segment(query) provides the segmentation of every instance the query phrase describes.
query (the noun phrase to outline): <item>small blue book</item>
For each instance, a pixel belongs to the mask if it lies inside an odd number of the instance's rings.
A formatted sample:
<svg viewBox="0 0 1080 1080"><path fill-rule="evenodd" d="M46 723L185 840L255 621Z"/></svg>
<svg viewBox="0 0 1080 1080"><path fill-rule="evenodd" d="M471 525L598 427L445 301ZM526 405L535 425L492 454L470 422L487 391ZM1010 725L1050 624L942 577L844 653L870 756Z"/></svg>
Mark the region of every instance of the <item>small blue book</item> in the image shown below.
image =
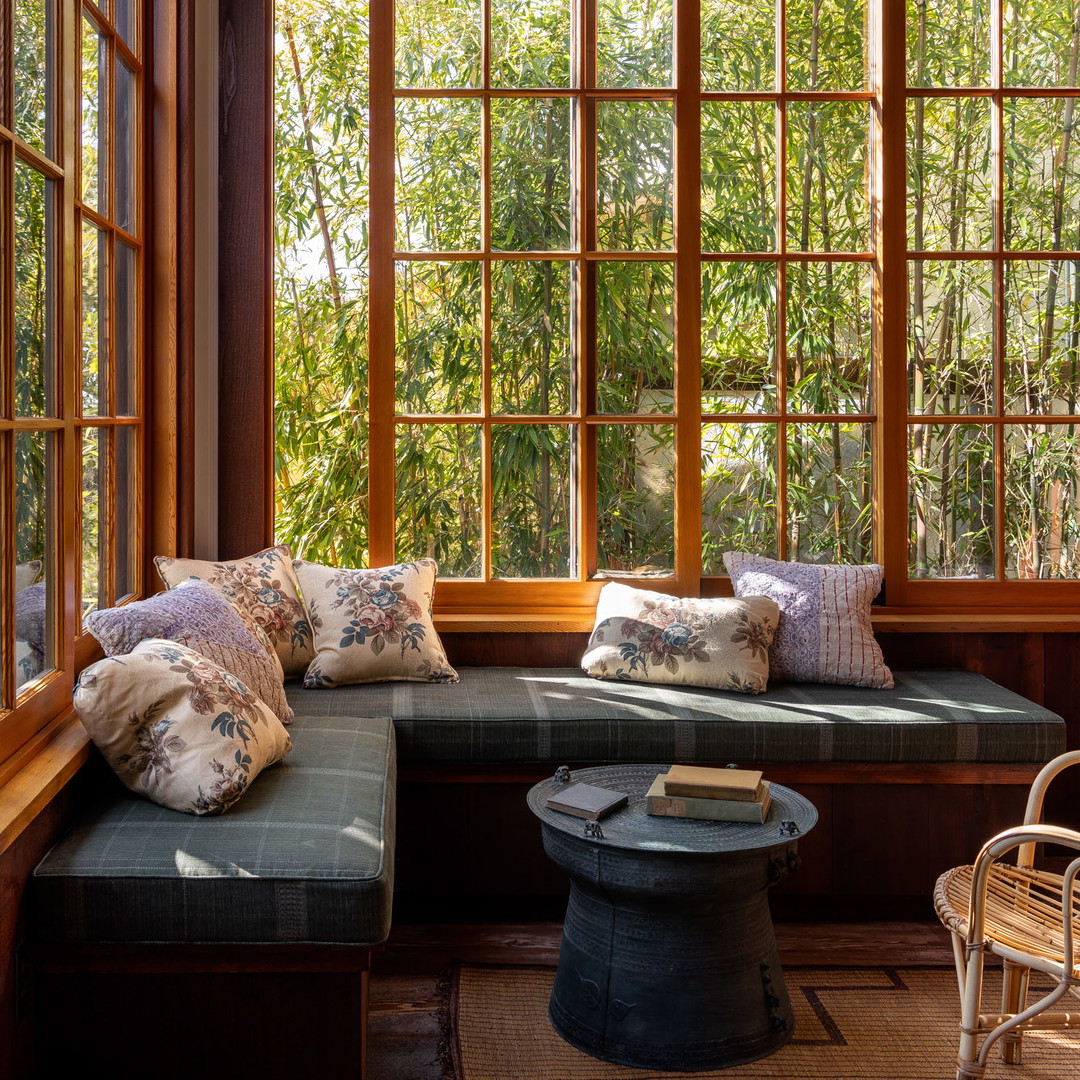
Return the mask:
<svg viewBox="0 0 1080 1080"><path fill-rule="evenodd" d="M549 797L546 804L548 808L590 820L597 820L611 813L628 802L628 795L585 783L578 782Z"/></svg>

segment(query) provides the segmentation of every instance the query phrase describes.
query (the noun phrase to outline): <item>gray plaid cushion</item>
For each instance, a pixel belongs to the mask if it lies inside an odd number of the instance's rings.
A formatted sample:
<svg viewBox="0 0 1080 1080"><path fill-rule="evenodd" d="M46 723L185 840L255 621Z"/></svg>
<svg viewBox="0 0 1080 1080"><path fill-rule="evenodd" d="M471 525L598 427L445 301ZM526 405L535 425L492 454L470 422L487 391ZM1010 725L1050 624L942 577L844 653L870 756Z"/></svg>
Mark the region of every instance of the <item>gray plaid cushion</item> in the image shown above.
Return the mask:
<svg viewBox="0 0 1080 1080"><path fill-rule="evenodd" d="M390 927L395 831L395 748L392 725L387 718L298 717L293 724L294 750L284 763L266 770L228 814L218 817L195 817L168 810L116 788L105 803L85 815L73 831L46 855L33 874L38 939L55 942L228 942L375 944L385 939Z"/></svg>
<svg viewBox="0 0 1080 1080"><path fill-rule="evenodd" d="M578 763L654 761L807 763L854 762L891 763L937 762L1042 763L1066 749L1063 718L973 672L949 669L895 672L896 686L889 690L823 684L775 683L762 695L752 697L711 689L591 679L578 668L465 667L458 684L389 683L309 691L288 682L288 699L298 714L333 716L392 715L402 762L513 762Z"/></svg>

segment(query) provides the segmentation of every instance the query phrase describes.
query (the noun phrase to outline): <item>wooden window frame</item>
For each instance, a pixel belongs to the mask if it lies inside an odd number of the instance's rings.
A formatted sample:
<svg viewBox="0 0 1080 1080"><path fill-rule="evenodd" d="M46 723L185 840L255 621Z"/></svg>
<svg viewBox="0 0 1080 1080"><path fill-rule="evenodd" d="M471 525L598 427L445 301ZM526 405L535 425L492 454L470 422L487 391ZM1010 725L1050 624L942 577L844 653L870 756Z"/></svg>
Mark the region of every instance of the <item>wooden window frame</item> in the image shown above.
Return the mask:
<svg viewBox="0 0 1080 1080"><path fill-rule="evenodd" d="M0 127L1 206L11 207L14 160L23 160L54 181L55 217L54 398L50 415L41 418L14 415L14 269L9 259L0 278L3 350L0 387L0 658L0 790L24 768L47 771L52 780L69 775L86 740L71 728L71 694L78 671L101 653L96 641L80 627L82 493L80 444L83 436L102 433L110 461L101 471L101 603L123 600L117 593L111 548L122 527L130 581L125 596L139 595L145 587L150 520L144 495L153 432L148 409L151 248L148 169L151 156L149 102L153 78L151 34L161 0L137 0L138 57L114 30L111 5L84 0L50 0L54 30L53 157L46 157L5 127ZM14 665L14 561L15 526L13 441L18 432L50 432L55 442L55 473L50 491L54 555L52 600L48 618L53 644L51 668L24 686L16 687ZM104 38L107 73L100 92L108 114L108 142L102 146L104 201L97 209L82 205L80 197L81 39L85 16ZM98 415L82 414L81 259L83 219L102 231L105 255L98 290L108 304L99 373L105 387L105 406ZM117 112L114 108L115 66L122 59L134 76L132 195L131 229L120 228L112 204ZM113 252L122 239L135 253L135 333L130 341L131 407L123 417L116 414L116 295ZM116 520L115 433L122 429L135 431L131 457L134 530ZM4 49L11 49L14 0L1 0ZM12 63L5 61L2 94L6 117L14 100ZM12 251L14 213L6 210L2 222L4 250ZM58 750L55 774L40 755L49 747ZM44 775L30 786L50 790Z"/></svg>
<svg viewBox="0 0 1080 1080"><path fill-rule="evenodd" d="M1080 580L1006 579L1002 569L1003 503L997 498L998 571L995 579L976 580L908 578L907 426L928 419L909 415L907 380L907 272L910 258L907 234L906 118L908 101L917 96L955 96L955 91L907 87L906 14L904 0L870 0L869 79L865 93L788 93L780 83L778 93L702 93L698 70L696 3L676 3L676 73L672 92L677 115L675 216L676 320L682 334L675 391L677 427L676 564L673 578L641 582L660 591L723 595L731 591L727 578L702 576L700 553L701 507L697 492L702 407L697 390L700 371L700 281L696 266L715 260L760 258L783 262L867 260L874 282L873 413L835 417L844 421L866 420L874 425L873 506L876 557L885 567L888 606L878 609L882 624L941 611L976 625L1001 613L1070 617L1080 601ZM868 100L871 112L871 252L808 255L785 250L786 236L781 229L777 252L718 256L700 253L700 193L697 186L701 102L716 100L799 100L803 99ZM371 22L370 435L370 460L391 463L369 474L370 559L377 566L394 560L394 426L400 419L394 408L393 262L401 256L394 244L394 106L398 98L431 96L494 97L501 93L485 88L453 91L394 90L393 5L373 5ZM579 581L440 581L437 603L440 625L448 629L561 629L587 626L602 581L583 578ZM1076 89L1000 89L1000 78L994 86L971 93L987 97L1077 96ZM627 97L663 98L662 91L536 91L532 96ZM979 252L985 259L1036 258L1046 253ZM585 427L620 418L582 412L575 419ZM1004 427L1025 417L994 418L999 451ZM578 475L579 500L591 497L590 477ZM569 256L584 262L609 255L587 249ZM578 17L591 33L586 4L578 0ZM996 343L999 383L1003 345L1000 333ZM483 251L449 257L491 257L486 244ZM1002 465L999 453L995 465L1000 493ZM586 533L581 551L590 552L593 538ZM958 257L960 253L933 252L933 258ZM781 413L752 419L785 419ZM785 319L780 313L778 331L783 335ZM779 183L777 197L783 200L785 184ZM995 300L1000 320L1001 287ZM490 416L477 421L490 427Z"/></svg>

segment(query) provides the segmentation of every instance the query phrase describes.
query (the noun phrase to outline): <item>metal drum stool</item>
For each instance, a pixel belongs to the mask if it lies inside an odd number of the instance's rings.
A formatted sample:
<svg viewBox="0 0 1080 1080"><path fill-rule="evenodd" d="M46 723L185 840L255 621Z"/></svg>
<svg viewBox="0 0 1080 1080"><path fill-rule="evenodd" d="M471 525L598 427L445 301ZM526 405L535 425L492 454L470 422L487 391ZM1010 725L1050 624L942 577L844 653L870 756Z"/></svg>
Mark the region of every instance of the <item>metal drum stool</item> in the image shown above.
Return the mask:
<svg viewBox="0 0 1080 1080"><path fill-rule="evenodd" d="M700 1070L728 1067L757 1059L778 1050L792 1035L793 1017L777 953L767 895L769 889L798 867L797 840L816 824L817 811L804 797L778 785L771 785L772 803L764 825L648 816L645 811L645 792L664 765L619 765L576 770L571 779L629 793L629 804L597 824L546 808L547 798L567 784L565 771L534 786L527 795L530 808L541 822L545 851L572 881L549 1017L557 1032L575 1047L604 1060L640 1068Z"/></svg>

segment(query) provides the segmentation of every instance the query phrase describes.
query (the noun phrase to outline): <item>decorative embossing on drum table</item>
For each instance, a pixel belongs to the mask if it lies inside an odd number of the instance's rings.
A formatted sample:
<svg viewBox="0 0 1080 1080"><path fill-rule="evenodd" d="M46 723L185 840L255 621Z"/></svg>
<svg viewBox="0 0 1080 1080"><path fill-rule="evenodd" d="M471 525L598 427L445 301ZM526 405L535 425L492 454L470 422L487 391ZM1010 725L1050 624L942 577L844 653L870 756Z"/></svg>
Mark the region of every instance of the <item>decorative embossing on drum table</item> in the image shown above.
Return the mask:
<svg viewBox="0 0 1080 1080"><path fill-rule="evenodd" d="M628 804L604 819L603 828L547 808L547 798L566 784L565 774L536 784L527 795L530 809L540 819L545 851L570 878L571 886L558 968L548 1011L553 1026L569 1043L602 1060L641 1068L703 1070L741 1064L776 1051L792 1036L793 1016L777 953L767 896L768 889L798 867L797 840L817 823L817 811L803 796L776 784L771 785L772 802L764 824L647 816L644 797L663 765L618 765L576 770L571 779L629 793Z"/></svg>

